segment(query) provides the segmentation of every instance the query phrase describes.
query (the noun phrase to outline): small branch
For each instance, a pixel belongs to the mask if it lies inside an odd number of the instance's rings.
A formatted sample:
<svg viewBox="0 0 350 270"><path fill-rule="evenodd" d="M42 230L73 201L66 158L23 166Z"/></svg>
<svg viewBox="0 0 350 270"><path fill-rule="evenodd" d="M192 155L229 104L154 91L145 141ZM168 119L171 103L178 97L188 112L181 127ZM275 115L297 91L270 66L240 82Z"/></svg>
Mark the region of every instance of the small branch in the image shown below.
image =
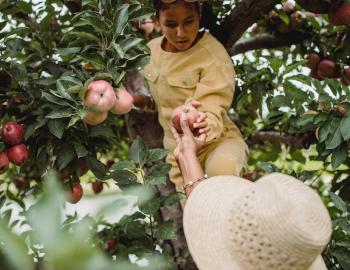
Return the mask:
<svg viewBox="0 0 350 270"><path fill-rule="evenodd" d="M223 42L226 48L231 48L240 38L247 29L254 23L259 20L262 16L268 12L277 4L281 2L281 0L242 0L234 7L232 11L225 19L223 23L223 29L224 33L227 33L227 37Z"/></svg>
<svg viewBox="0 0 350 270"><path fill-rule="evenodd" d="M315 135L312 131L299 135L282 134L278 132L274 131L261 131L248 138L246 141L249 146L260 144L264 144L265 141L271 141L276 142L301 149L306 149L316 140Z"/></svg>
<svg viewBox="0 0 350 270"><path fill-rule="evenodd" d="M236 43L234 45L229 51L230 55L232 56L252 50L263 49L269 49L287 46L294 44L300 44L305 40L312 37L311 35L304 32L297 31L291 32L286 35L277 35L277 36L269 34L262 34L258 36L240 40Z"/></svg>

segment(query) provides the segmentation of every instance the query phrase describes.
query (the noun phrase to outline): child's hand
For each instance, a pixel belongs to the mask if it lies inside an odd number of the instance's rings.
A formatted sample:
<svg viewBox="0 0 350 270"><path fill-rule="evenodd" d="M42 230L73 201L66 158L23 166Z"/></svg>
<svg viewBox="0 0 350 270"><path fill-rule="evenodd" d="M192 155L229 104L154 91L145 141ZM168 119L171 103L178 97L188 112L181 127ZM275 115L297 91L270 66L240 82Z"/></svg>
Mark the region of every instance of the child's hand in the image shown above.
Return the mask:
<svg viewBox="0 0 350 270"><path fill-rule="evenodd" d="M196 121L193 125L193 128L196 129L197 133L196 135L205 134L207 134L208 133L210 129L206 120L207 116L207 114L203 112L199 112L200 115Z"/></svg>
<svg viewBox="0 0 350 270"><path fill-rule="evenodd" d="M184 158L184 156L189 155L195 155L203 146L207 135L204 133L200 135L197 137L194 136L189 127L187 119L187 115L183 112L181 115L181 127L183 131L183 134L180 134L173 126L171 129L172 132L176 142L176 147L174 151L175 158L179 161L180 160Z"/></svg>
<svg viewBox="0 0 350 270"><path fill-rule="evenodd" d="M207 114L203 112L199 112L200 114L199 118L195 121L197 122L193 124L193 128L197 129L197 131L195 132L197 136L201 134L206 134L208 133L210 129L208 126L208 122L206 121L207 115ZM201 104L202 103L196 100L192 100L190 103L192 106L196 108L200 106Z"/></svg>

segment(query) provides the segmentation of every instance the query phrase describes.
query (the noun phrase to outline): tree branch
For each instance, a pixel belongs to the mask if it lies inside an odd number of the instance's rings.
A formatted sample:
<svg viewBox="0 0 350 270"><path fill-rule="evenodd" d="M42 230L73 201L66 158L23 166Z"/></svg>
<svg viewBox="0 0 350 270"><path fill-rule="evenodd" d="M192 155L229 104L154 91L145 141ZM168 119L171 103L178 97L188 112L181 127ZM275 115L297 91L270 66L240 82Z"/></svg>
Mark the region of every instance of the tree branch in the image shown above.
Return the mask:
<svg viewBox="0 0 350 270"><path fill-rule="evenodd" d="M300 135L281 134L281 133L274 131L259 131L259 132L255 134L246 140L247 144L250 146L260 144L264 144L265 141L271 141L276 142L301 149L306 149L316 140L315 133L311 131Z"/></svg>
<svg viewBox="0 0 350 270"><path fill-rule="evenodd" d="M276 35L276 36L269 34L262 34L258 36L240 40L229 50L229 54L232 56L252 50L261 49L269 49L287 46L294 44L298 44L311 37L311 35L304 32L298 31L294 31L296 32L291 32L285 35Z"/></svg>
<svg viewBox="0 0 350 270"><path fill-rule="evenodd" d="M226 38L223 43L226 48L231 48L248 28L265 14L271 10L275 5L281 2L281 0L243 0L236 4L236 5L228 16L224 19L223 26L223 30L226 34Z"/></svg>

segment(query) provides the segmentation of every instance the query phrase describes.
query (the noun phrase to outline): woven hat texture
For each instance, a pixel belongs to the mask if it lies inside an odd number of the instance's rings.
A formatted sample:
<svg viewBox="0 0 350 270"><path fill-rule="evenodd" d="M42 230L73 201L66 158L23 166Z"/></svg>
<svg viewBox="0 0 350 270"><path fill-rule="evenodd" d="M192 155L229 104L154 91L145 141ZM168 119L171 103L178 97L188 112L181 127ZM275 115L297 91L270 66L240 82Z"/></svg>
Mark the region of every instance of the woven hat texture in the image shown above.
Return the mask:
<svg viewBox="0 0 350 270"><path fill-rule="evenodd" d="M318 194L308 186L293 177L278 173L273 173L263 177L254 183L239 177L231 176L219 176L213 177L199 184L188 199L184 212L184 229L190 252L200 270L263 270L267 269L282 270L318 270L327 269L320 255L330 238L331 234L331 221L327 210Z"/></svg>

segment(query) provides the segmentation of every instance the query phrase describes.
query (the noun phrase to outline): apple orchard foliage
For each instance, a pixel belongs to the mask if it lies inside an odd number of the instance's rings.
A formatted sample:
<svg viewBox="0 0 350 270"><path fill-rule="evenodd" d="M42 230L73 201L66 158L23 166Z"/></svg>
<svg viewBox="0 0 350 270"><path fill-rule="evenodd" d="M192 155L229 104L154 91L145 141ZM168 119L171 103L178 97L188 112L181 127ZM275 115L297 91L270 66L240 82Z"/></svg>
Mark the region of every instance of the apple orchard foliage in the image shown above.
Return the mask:
<svg viewBox="0 0 350 270"><path fill-rule="evenodd" d="M116 89L121 86L126 73L142 67L148 60L148 50L142 33L135 26L135 21L148 19L153 12L146 4L111 0L74 2L66 0L66 4L79 3L74 14L70 13L62 1L42 1L38 4L6 0L0 2L1 17L0 28L0 77L1 125L13 120L25 127L24 142L29 150L29 159L21 166L10 165L9 170L0 176L0 194L2 209L0 229L0 264L21 268L18 264L44 269L46 263L43 251L49 258L48 269L127 269L135 268L112 265L105 255L127 259L130 253L141 258L159 254L158 244L162 247L166 262L159 269L175 269L169 246L164 241L175 237L175 230L171 221L159 222L157 211L184 198L179 194L172 194L167 198L160 197L153 186L164 183L170 166L161 161L167 152L161 149L148 149L140 139L135 140L127 152L125 144L131 144L126 131L124 117L109 113L107 118L101 125L91 126L82 121L88 111L83 102L88 85L93 81L106 80ZM264 15L243 37L256 37L266 32L279 37L284 35L292 37L301 33L308 37L302 42L296 45L267 50L255 50L233 59L237 75L235 99L231 116L240 127L245 138L251 138L260 131L276 131L296 137L307 134L311 139L306 143L310 150L301 150L293 146L286 146L277 141L269 141L251 146L250 159L244 176L253 179L266 172L279 171L294 175L319 191L329 208L334 224L333 238L323 255L329 269L350 269L350 225L349 220L350 184L349 167L350 111L350 90L347 86L350 49L350 31L346 21L329 23L328 16L334 17L335 0L299 0L297 4L283 3ZM82 176L88 169L101 183L111 179L128 194L132 185L148 192L148 198L143 200L139 192L136 204L140 210L122 218L118 223L110 224L101 217L96 219L88 218L78 221L76 216L68 216L63 222L56 218L49 218L52 227L40 223L44 214L28 214L22 200L29 196L39 196L45 188L43 177L49 169L55 169L64 189L78 201ZM23 207L25 221L11 221L8 206L14 201ZM58 210L56 203L49 203L50 196L44 195L37 207L49 215ZM19 236L11 233L11 228L29 223L40 235L26 232ZM215 11L219 18L223 18L232 5L215 1ZM72 253L55 250L48 234L64 239L60 244ZM90 231L69 229L84 223L90 224ZM9 144L1 141L0 153L10 148ZM105 159L120 160L110 167L105 164ZM83 242L85 246L77 256L75 247ZM15 250L24 256L11 257L11 250ZM318 60L310 64L310 54L317 55ZM118 210L127 202L122 200L115 206ZM324 70L319 62L324 60L328 63ZM24 255L29 247L32 251L29 257ZM82 263L88 257L90 265ZM331 183L324 184L323 177ZM44 243L44 248L34 243ZM24 242L26 235L31 241ZM91 268L97 263L99 267ZM20 257L24 260L16 261Z"/></svg>

